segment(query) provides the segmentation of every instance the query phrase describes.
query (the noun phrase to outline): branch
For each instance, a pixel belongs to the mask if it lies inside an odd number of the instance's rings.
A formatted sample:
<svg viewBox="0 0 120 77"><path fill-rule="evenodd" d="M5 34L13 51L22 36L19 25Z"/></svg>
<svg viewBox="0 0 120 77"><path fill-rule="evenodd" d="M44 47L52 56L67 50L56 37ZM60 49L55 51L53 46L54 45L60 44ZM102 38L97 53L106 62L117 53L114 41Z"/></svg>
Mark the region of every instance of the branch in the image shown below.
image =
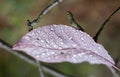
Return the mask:
<svg viewBox="0 0 120 77"><path fill-rule="evenodd" d="M37 65L39 70L40 77L45 77L42 70L43 70L42 67L41 63L40 62L36 60Z"/></svg>
<svg viewBox="0 0 120 77"><path fill-rule="evenodd" d="M75 29L84 31L84 29L77 23L73 17L73 15L69 10L67 14L69 20L71 24Z"/></svg>
<svg viewBox="0 0 120 77"><path fill-rule="evenodd" d="M98 39L98 38L100 34L106 25L109 20L110 20L113 15L117 13L120 9L120 6L108 17L102 25L101 27L93 38L97 43Z"/></svg>
<svg viewBox="0 0 120 77"><path fill-rule="evenodd" d="M37 66L37 64L34 60L30 59L27 57L19 53L20 52L14 51L12 50L12 46L11 46L7 43L4 41L0 39L0 48L2 48L16 56L24 60L29 63L34 65ZM50 68L48 67L50 66L44 65L42 62L42 68L44 71L49 73L57 77L68 77L58 72L57 71Z"/></svg>
<svg viewBox="0 0 120 77"><path fill-rule="evenodd" d="M59 3L63 1L61 0L55 0L55 1L43 10L36 19L32 20L34 21L27 20L27 25L29 29L30 32L33 28L33 26L37 24L43 16L47 13L54 7Z"/></svg>

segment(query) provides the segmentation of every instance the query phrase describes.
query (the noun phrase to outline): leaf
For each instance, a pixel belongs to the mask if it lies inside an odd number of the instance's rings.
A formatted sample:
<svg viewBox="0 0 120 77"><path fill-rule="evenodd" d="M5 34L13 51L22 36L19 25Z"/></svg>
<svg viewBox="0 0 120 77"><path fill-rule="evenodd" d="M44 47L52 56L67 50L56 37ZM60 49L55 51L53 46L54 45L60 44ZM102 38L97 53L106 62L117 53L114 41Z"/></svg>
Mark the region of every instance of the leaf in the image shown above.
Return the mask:
<svg viewBox="0 0 120 77"><path fill-rule="evenodd" d="M64 25L50 25L48 26L40 27L36 29L35 29L28 33L24 36L13 46L13 50L18 50L23 51L37 60L40 61L51 63L66 62L77 63L81 63L85 61L86 61L92 64L104 64L108 66L114 66L115 64L113 60L106 50L103 46L97 43L93 40L91 36L90 36L86 33L82 31L74 29L74 28Z"/></svg>

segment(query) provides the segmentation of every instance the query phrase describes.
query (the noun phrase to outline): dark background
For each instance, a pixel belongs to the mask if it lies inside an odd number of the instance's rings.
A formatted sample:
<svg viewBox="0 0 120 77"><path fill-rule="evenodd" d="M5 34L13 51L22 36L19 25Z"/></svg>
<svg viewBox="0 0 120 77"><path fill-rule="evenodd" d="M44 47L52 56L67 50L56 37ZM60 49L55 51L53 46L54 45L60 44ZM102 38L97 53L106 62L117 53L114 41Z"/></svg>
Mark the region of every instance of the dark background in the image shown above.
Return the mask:
<svg viewBox="0 0 120 77"><path fill-rule="evenodd" d="M70 24L67 18L67 11L71 11L74 15L75 18L78 23L82 25L82 26L86 31L86 32L92 36L94 36L97 31L108 16L119 6L120 6L120 0L63 0L63 2L54 8L48 13L47 13L36 27L41 26L52 24L63 24L70 25ZM32 20L37 17L40 12L51 3L54 1L52 0L0 0L0 39L2 39L11 45L14 45L18 39L24 35L28 32L28 29L26 25L26 20L28 19ZM36 66L32 65L17 57L8 52L1 48L0 49L0 77L39 77L39 74L38 69ZM66 74L75 76L76 77L112 77L112 75L110 71L106 66L102 65L91 65L85 62L84 63L78 64L63 63L55 64L47 64L54 68ZM99 38L99 43L100 43L106 48L113 59L115 59L119 56L120 58L120 10L118 13L113 16L104 29L102 33ZM53 77L46 73L45 73L47 77Z"/></svg>

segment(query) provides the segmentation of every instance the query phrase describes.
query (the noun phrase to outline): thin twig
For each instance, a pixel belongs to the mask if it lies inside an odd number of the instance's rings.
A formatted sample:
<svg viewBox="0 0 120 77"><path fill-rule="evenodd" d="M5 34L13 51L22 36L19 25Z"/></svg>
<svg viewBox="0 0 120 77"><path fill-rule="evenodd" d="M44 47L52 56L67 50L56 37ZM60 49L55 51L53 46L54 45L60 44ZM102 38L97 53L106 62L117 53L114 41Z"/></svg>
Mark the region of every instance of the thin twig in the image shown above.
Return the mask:
<svg viewBox="0 0 120 77"><path fill-rule="evenodd" d="M4 41L0 39L0 48L2 48L16 56L20 58L21 59L25 60L27 62L36 66L37 66L37 64L34 60L30 59L27 57L21 54L17 51L13 51L12 48L12 46L11 46L7 43ZM42 65L43 71L47 72L57 77L61 76L62 77L68 77L50 68L42 63Z"/></svg>
<svg viewBox="0 0 120 77"><path fill-rule="evenodd" d="M98 38L100 34L106 25L109 20L110 20L113 15L117 13L120 9L120 6L108 17L102 25L101 27L96 34L93 39L97 42L98 40Z"/></svg>
<svg viewBox="0 0 120 77"><path fill-rule="evenodd" d="M27 20L27 25L29 29L30 32L33 28L33 26L37 24L43 16L47 13L54 7L59 3L63 1L61 0L55 0L55 1L43 10L36 19L32 20L34 21Z"/></svg>
<svg viewBox="0 0 120 77"><path fill-rule="evenodd" d="M75 20L72 13L69 11L68 11L67 15L69 20L71 24L75 29L84 31L84 30Z"/></svg>
<svg viewBox="0 0 120 77"><path fill-rule="evenodd" d="M40 77L45 77L42 70L42 66L40 62L36 60L36 62L38 66Z"/></svg>

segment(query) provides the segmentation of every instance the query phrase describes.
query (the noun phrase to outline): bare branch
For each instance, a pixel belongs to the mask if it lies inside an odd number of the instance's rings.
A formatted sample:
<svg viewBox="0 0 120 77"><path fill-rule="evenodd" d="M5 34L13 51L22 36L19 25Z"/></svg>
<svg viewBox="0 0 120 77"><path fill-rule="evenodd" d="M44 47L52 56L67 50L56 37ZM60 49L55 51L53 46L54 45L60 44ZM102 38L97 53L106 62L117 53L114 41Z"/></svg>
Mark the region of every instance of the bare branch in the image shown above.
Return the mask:
<svg viewBox="0 0 120 77"><path fill-rule="evenodd" d="M55 0L53 3L48 6L39 14L38 18L34 19L33 21L27 20L27 25L29 29L30 32L33 28L33 26L37 24L43 16L47 13L54 7L59 3L63 1L61 0Z"/></svg>
<svg viewBox="0 0 120 77"><path fill-rule="evenodd" d="M101 27L93 38L97 43L98 39L98 38L100 34L106 25L109 20L110 20L113 15L117 13L120 9L120 6L108 17L102 25Z"/></svg>

